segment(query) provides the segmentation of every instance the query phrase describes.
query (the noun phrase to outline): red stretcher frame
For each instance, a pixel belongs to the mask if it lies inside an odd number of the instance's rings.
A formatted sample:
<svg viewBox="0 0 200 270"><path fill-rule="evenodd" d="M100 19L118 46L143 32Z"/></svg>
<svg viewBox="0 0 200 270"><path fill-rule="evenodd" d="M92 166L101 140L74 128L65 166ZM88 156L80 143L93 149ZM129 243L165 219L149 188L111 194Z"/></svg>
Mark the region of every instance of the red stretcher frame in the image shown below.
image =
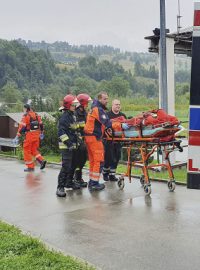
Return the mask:
<svg viewBox="0 0 200 270"><path fill-rule="evenodd" d="M163 141L163 138L152 137L148 138L140 138L112 137L114 138L107 137L106 140L113 141L113 143L121 143L122 145L127 147L128 158L127 163L127 169L125 173L119 178L118 183L119 188L122 189L125 187L124 177L128 177L131 184L131 171L133 166L138 167L138 166L142 168L143 175L140 177L140 181L143 187L144 187L144 191L146 195L151 195L151 184L148 170L152 168L159 167L163 167L167 169L169 176L168 187L170 191L175 191L175 181L171 163L168 155L174 151L178 151L182 152L183 148L180 146L181 142L180 140ZM148 162L149 158L153 155L154 152L159 150L162 151L163 156L163 160L166 162L150 165ZM141 156L141 161L135 161L131 159L131 151L133 148L137 148Z"/></svg>

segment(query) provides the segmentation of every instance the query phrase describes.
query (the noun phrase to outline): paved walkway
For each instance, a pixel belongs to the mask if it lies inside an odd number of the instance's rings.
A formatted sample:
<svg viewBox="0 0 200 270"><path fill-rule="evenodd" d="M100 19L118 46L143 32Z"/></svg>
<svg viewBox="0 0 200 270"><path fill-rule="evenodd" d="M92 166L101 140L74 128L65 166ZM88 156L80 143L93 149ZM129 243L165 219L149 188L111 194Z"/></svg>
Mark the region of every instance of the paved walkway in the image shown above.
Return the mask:
<svg viewBox="0 0 200 270"><path fill-rule="evenodd" d="M91 193L86 189L78 191L69 191L66 198L57 198L55 194L57 182L58 169L48 167L45 172L39 172L38 168L35 173L23 173L23 164L15 160L0 159L0 219L13 224L39 238L57 249L61 249L65 253L72 254L90 262L102 269L109 270L179 270L199 270L200 266L200 190L188 190L183 186L177 186L174 194L168 191L166 184L152 182L152 196L146 198L137 179L130 184L126 182L125 190L120 191L115 183L106 183L106 190L96 193Z"/></svg>

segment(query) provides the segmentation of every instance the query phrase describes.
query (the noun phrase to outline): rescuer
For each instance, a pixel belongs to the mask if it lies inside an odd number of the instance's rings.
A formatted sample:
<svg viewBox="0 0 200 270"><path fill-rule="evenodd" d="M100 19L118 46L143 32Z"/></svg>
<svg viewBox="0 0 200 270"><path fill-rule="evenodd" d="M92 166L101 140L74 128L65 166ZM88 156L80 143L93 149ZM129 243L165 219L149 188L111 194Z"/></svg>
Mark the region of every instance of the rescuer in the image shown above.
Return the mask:
<svg viewBox="0 0 200 270"><path fill-rule="evenodd" d="M24 107L24 114L20 122L16 137L15 136L14 142L17 146L19 143L19 137L23 134L25 134L25 139L23 143L23 149L24 159L26 167L23 171L28 172L34 171L35 163L34 159L33 161L33 156L40 164L40 168L41 170L45 168L46 164L46 162L40 153L38 149L40 144L40 139L41 141L44 137L44 129L43 124L41 118L37 113L32 110L29 104L25 104Z"/></svg>
<svg viewBox="0 0 200 270"><path fill-rule="evenodd" d="M74 189L72 190L80 189L80 185L73 179L75 170L76 162L77 149L82 143L82 139L80 134L78 130L79 127L76 120L75 111L77 104L78 106L78 101L76 96L69 94L64 97L63 102L63 113L60 118L58 126L59 148L61 150L62 158L62 167L58 176L58 182L56 194L59 197L65 197L66 195L65 189Z"/></svg>
<svg viewBox="0 0 200 270"><path fill-rule="evenodd" d="M92 108L91 112L89 112L87 118L84 130L85 134L85 140L88 152L89 162L89 178L90 178L89 182L88 187L90 191L96 190L98 191L104 189L106 185L99 183L100 175L103 166L104 158L104 148L102 140L104 132L112 136L112 128L121 128L125 129L128 128L128 124L122 124L118 122L111 122L106 113L106 108L108 101L108 95L105 91L98 94L98 99L93 101Z"/></svg>
<svg viewBox="0 0 200 270"><path fill-rule="evenodd" d="M83 139L84 133L84 128L86 120L87 114L88 103L92 101L91 97L87 94L86 93L82 93L77 96L78 101L80 105L78 106L77 107L75 111L76 119L77 123L79 127L79 131ZM87 187L87 182L84 181L82 177L82 170L86 162L87 158L87 149L84 140L83 140L81 144L79 146L76 153L75 167L75 172L74 177L76 182L80 184L81 187Z"/></svg>
<svg viewBox="0 0 200 270"><path fill-rule="evenodd" d="M116 176L115 177L117 167L120 159L121 153L121 148L122 148L120 143L116 143L112 141L105 140L104 143L105 152L105 156L104 158L105 160L102 172L104 181L116 181L118 180ZM121 109L121 105L119 100L115 99L112 102L112 106L111 110L107 113L109 119L114 119L122 116L126 119L126 115L120 111Z"/></svg>

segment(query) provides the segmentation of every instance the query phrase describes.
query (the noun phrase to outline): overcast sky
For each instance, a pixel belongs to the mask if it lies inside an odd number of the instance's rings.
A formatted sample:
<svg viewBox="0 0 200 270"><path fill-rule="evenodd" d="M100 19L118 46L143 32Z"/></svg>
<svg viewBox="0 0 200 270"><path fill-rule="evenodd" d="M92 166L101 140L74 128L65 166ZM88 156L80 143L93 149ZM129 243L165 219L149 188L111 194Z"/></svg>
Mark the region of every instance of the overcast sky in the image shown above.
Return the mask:
<svg viewBox="0 0 200 270"><path fill-rule="evenodd" d="M57 41L66 41L72 44L81 45L79 44L110 45L124 50L135 51L148 51L148 41L144 40L144 36L151 35L154 28L159 27L160 21L160 0L0 0L0 38L10 40L20 38L27 40L52 42ZM181 26L184 28L192 25L193 21L194 0L180 0L181 14ZM176 30L176 17L178 13L178 0L166 0L166 26L172 32Z"/></svg>

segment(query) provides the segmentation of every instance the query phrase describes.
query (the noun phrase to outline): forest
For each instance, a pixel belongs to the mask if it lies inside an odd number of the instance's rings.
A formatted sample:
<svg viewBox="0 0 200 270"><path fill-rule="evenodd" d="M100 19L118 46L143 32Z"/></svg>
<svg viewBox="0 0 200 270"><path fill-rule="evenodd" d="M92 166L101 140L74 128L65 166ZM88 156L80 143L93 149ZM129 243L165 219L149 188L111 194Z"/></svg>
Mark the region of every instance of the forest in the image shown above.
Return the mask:
<svg viewBox="0 0 200 270"><path fill-rule="evenodd" d="M0 113L21 111L22 105L30 99L36 110L41 111L56 111L63 96L69 93L77 94L81 92L88 92L93 98L100 90L106 90L111 97L118 97L122 98L126 110L129 110L129 104L134 103L144 105L144 102L154 104L158 104L158 59L157 55L148 53L124 52L110 46L101 46L83 45L79 46L71 45L66 42L57 42L50 44L43 42L24 41L20 39L11 41L4 40L0 40ZM177 101L180 104L188 104L189 96L190 68L190 58L177 56L175 59L175 77ZM74 60L70 62L70 57Z"/></svg>

